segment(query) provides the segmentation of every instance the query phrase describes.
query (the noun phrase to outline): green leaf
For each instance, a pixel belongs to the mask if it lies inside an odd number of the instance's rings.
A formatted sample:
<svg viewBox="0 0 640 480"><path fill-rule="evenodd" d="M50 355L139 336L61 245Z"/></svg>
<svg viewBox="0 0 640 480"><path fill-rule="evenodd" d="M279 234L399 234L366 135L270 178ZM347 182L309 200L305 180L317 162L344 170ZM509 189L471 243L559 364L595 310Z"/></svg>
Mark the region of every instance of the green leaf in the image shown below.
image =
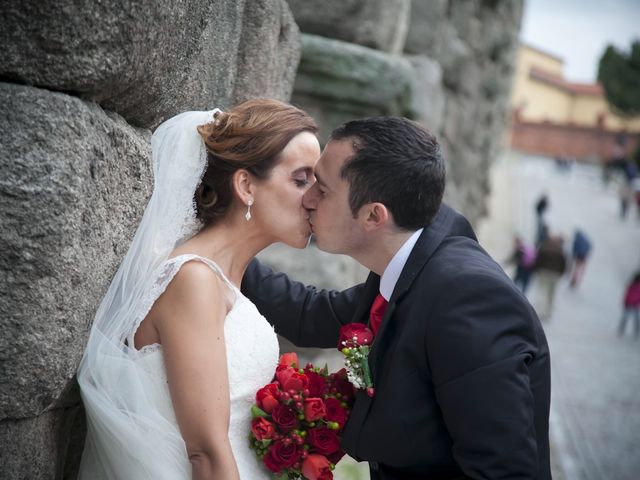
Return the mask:
<svg viewBox="0 0 640 480"><path fill-rule="evenodd" d="M251 409L252 419L259 417L267 418L269 416L266 412L261 409L256 405L252 405Z"/></svg>
<svg viewBox="0 0 640 480"><path fill-rule="evenodd" d="M368 361L368 357L364 357L362 360L361 365L363 376L364 383L367 388L373 386L370 369Z"/></svg>

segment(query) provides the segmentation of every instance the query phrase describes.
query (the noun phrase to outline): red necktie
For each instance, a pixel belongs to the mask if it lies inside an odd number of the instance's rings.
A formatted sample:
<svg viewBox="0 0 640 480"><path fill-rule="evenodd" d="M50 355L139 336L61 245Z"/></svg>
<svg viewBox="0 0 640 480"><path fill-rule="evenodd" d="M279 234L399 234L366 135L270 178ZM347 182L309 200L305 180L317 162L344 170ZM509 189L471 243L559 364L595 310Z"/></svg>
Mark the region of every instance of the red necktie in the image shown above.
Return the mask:
<svg viewBox="0 0 640 480"><path fill-rule="evenodd" d="M370 320L369 325L375 337L380 327L385 310L388 304L387 300L379 293L374 300L370 310Z"/></svg>

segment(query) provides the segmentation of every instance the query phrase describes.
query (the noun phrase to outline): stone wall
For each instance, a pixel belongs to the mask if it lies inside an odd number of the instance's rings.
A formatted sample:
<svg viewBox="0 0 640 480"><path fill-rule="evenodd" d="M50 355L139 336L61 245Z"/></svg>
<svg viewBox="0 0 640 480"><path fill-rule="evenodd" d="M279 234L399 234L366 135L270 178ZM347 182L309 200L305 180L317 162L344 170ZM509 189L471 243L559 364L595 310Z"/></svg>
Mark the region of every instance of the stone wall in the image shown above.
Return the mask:
<svg viewBox="0 0 640 480"><path fill-rule="evenodd" d="M413 0L410 26L405 50L407 54L425 56L437 62L442 70L441 83L444 95L444 106L441 127L438 132L446 154L448 179L445 199L475 223L487 212L485 202L489 194L488 178L490 165L495 160L502 145L508 110L508 101L514 72L517 41L523 9L523 0L438 0L427 2Z"/></svg>
<svg viewBox="0 0 640 480"><path fill-rule="evenodd" d="M289 100L300 55L299 31L285 0L221 0L143 1L5 0L0 18L0 163L3 174L0 180L0 325L0 474L3 479L75 478L84 437L84 416L74 378L95 310L128 246L152 187L149 141L152 128L179 111L225 107L255 95Z"/></svg>
<svg viewBox="0 0 640 480"><path fill-rule="evenodd" d="M67 448L71 422L63 417L76 415L77 399L65 394L71 387L93 315L115 269L126 250L126 244L150 192L152 177L149 160L149 131L133 128L121 117L72 96L43 89L0 82L0 128L3 133L0 161L3 173L0 195L3 228L0 234L0 282L2 335L0 342L2 361L0 368L0 442L3 478L50 478L65 465L58 452Z"/></svg>

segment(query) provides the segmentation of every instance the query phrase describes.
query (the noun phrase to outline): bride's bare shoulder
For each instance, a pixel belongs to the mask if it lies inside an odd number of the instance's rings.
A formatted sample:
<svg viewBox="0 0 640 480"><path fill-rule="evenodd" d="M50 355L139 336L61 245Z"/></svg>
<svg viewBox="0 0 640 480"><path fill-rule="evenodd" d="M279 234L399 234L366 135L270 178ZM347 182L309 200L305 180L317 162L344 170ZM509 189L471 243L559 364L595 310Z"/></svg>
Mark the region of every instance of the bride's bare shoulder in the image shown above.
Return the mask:
<svg viewBox="0 0 640 480"><path fill-rule="evenodd" d="M134 342L137 348L155 343L164 343L161 337L160 331L180 325L184 326L186 322L196 324L200 322L222 321L230 309L232 301L229 292L229 288L221 277L210 267L201 261L188 261L181 264L179 268L163 292L154 303L151 309L136 330Z"/></svg>
<svg viewBox="0 0 640 480"><path fill-rule="evenodd" d="M216 271L203 261L196 258L181 262L181 265L174 278L174 283L176 280L179 284L191 287L196 287L201 284L225 286L225 283L219 272Z"/></svg>
<svg viewBox="0 0 640 480"><path fill-rule="evenodd" d="M183 263L173 279L172 283L175 290L183 294L191 297L202 294L207 295L217 294L224 296L229 292L230 287L223 277L222 273L201 260L195 259L191 259Z"/></svg>
<svg viewBox="0 0 640 480"><path fill-rule="evenodd" d="M154 306L156 318L190 317L199 316L204 312L212 314L216 312L226 314L231 306L231 295L230 288L218 272L205 263L196 259L184 262Z"/></svg>

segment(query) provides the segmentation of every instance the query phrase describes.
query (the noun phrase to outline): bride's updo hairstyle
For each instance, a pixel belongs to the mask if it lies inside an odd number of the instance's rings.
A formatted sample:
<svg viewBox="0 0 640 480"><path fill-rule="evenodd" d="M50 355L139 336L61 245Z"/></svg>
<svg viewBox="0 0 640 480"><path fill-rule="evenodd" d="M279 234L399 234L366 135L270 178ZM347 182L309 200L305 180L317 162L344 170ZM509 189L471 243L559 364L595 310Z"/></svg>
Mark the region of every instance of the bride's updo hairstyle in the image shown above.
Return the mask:
<svg viewBox="0 0 640 480"><path fill-rule="evenodd" d="M245 169L260 179L268 179L272 169L278 162L280 153L295 136L303 132L317 134L318 128L314 120L305 112L295 107L276 100L256 99L239 104L227 112L218 112L212 122L198 127L198 131L205 143L207 149L208 163L201 182L195 193L196 216L206 225L213 224L227 213L233 199L232 176L238 169Z"/></svg>

